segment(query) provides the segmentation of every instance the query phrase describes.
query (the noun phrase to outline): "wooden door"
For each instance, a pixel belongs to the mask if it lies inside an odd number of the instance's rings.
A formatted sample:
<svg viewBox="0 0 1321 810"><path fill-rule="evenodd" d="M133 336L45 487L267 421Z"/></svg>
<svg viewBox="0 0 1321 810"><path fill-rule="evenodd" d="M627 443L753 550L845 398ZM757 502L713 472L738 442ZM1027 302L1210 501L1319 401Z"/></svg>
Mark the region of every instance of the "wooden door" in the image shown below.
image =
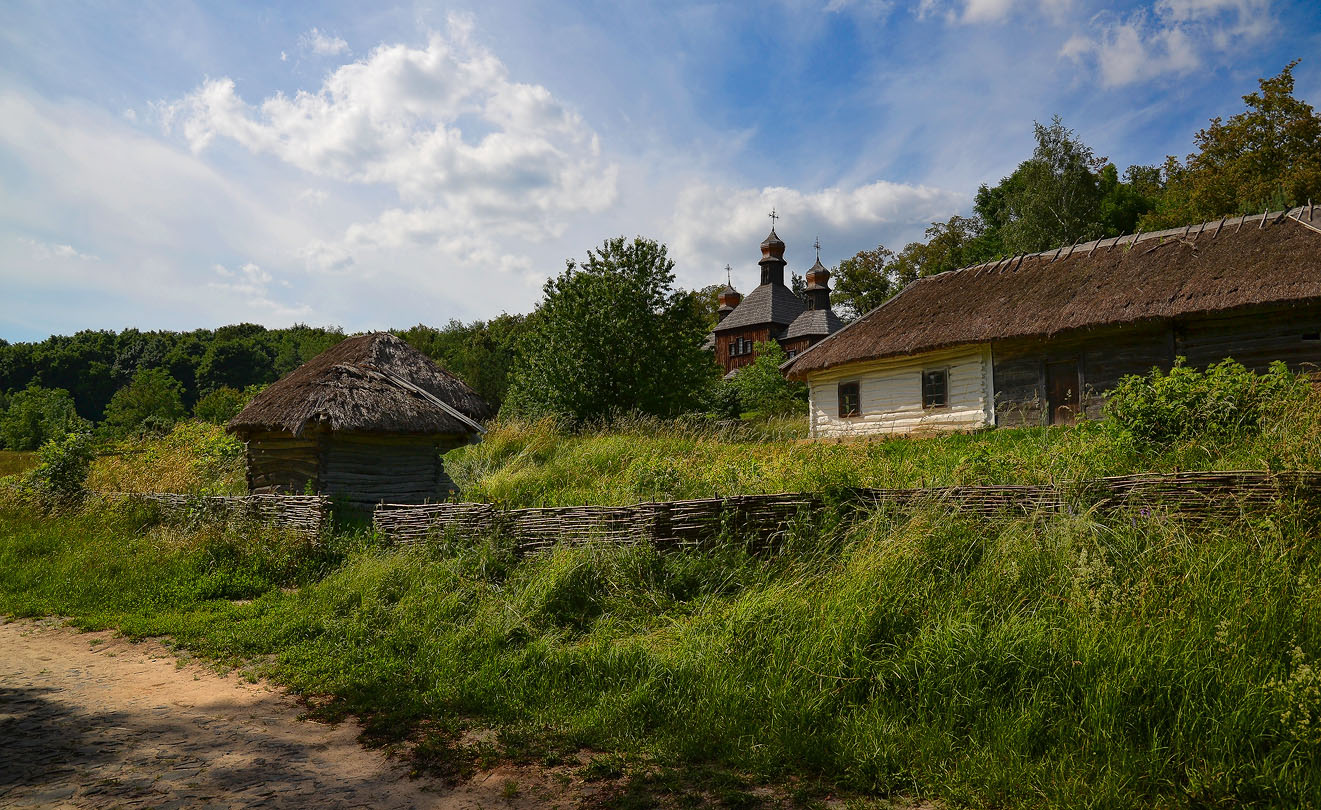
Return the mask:
<svg viewBox="0 0 1321 810"><path fill-rule="evenodd" d="M1048 411L1051 424L1070 424L1075 421L1079 412L1079 377L1077 361L1050 363L1046 364L1046 385L1048 401Z"/></svg>

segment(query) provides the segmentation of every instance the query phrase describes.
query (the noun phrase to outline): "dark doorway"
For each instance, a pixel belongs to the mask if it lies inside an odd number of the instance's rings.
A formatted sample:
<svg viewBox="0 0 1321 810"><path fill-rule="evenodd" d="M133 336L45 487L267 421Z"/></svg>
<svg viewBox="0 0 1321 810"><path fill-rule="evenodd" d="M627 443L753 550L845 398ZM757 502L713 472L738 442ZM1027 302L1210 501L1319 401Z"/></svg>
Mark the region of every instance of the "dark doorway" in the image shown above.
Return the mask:
<svg viewBox="0 0 1321 810"><path fill-rule="evenodd" d="M1075 421L1079 412L1079 377L1077 361L1050 363L1046 364L1046 385L1048 401L1049 424L1070 424Z"/></svg>

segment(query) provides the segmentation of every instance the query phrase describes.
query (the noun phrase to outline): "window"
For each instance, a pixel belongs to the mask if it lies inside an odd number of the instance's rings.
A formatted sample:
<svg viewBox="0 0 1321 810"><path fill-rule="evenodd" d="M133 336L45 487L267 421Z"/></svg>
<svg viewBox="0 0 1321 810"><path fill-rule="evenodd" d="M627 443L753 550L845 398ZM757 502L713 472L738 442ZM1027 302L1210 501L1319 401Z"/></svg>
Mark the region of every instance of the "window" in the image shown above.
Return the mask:
<svg viewBox="0 0 1321 810"><path fill-rule="evenodd" d="M787 358L792 359L796 357L798 353L798 350L789 350L787 353Z"/></svg>
<svg viewBox="0 0 1321 810"><path fill-rule="evenodd" d="M848 418L860 416L860 395L858 382L845 382L838 385L839 418Z"/></svg>
<svg viewBox="0 0 1321 810"><path fill-rule="evenodd" d="M947 403L948 369L925 370L922 375L922 399L924 408L946 407Z"/></svg>

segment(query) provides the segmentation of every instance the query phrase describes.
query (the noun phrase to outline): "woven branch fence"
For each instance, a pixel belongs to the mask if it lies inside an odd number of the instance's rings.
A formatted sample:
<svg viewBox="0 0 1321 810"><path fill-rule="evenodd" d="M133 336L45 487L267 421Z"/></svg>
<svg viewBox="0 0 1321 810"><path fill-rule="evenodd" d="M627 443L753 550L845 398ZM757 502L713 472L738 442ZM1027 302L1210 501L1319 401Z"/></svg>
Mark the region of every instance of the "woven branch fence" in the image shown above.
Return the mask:
<svg viewBox="0 0 1321 810"><path fill-rule="evenodd" d="M711 539L726 529L767 542L783 535L793 522L822 508L822 497L798 492L638 504L620 507L584 506L508 509L482 503L378 504L372 520L377 531L397 543L412 543L452 531L465 538L496 532L512 534L521 553L543 551L559 543L572 544L597 541L625 544L650 543L660 547L693 546ZM1093 479L1060 486L968 486L910 489L853 489L844 500L863 506L913 507L923 505L986 517L1086 509L1095 506L1105 510L1163 510L1200 518L1235 515L1259 510L1283 499L1321 500L1321 472L1285 472L1234 471L1135 475Z"/></svg>
<svg viewBox="0 0 1321 810"><path fill-rule="evenodd" d="M196 516L211 520L250 520L291 529L305 534L320 534L329 520L331 501L327 496L258 494L242 496L205 496L157 493L97 493L103 497L139 501L158 505L165 512L174 516Z"/></svg>

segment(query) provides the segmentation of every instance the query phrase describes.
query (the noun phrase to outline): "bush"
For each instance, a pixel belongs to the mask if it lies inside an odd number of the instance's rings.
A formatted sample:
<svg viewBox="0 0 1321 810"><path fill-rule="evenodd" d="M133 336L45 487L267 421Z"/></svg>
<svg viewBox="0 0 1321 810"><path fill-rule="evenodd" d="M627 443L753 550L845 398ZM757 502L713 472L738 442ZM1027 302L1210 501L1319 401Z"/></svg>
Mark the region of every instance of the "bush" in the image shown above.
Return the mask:
<svg viewBox="0 0 1321 810"><path fill-rule="evenodd" d="M194 407L193 414L198 420L222 426L239 413L265 386L251 385L242 391L226 386L217 389L200 398Z"/></svg>
<svg viewBox="0 0 1321 810"><path fill-rule="evenodd" d="M73 498L82 494L94 455L89 432L68 433L62 438L48 440L39 450L39 464L29 475L27 480L30 486L42 493L60 498Z"/></svg>
<svg viewBox="0 0 1321 810"><path fill-rule="evenodd" d="M183 387L168 371L158 368L142 368L135 374L130 384L122 388L113 395L105 411L105 424L113 431L121 434L145 430L149 432L160 433L168 432L169 428L187 414L182 402Z"/></svg>
<svg viewBox="0 0 1321 810"><path fill-rule="evenodd" d="M1257 432L1264 419L1299 405L1306 399L1309 387L1305 379L1290 372L1282 361L1273 363L1266 374L1259 376L1230 358L1201 371L1187 366L1181 356L1167 374L1155 368L1145 376L1127 376L1109 393L1106 413L1110 422L1141 444L1159 447L1194 438L1222 438Z"/></svg>
<svg viewBox="0 0 1321 810"><path fill-rule="evenodd" d="M63 436L67 433L81 431L87 429L87 422L78 416L72 396L65 389L50 389L30 384L26 389L10 396L8 406L0 415L0 444L11 450L35 450L51 439Z"/></svg>
<svg viewBox="0 0 1321 810"><path fill-rule="evenodd" d="M738 391L739 399L745 409L763 416L791 414L801 414L806 413L807 389L804 384L787 380L780 370L779 366L789 358L777 341L766 341L755 345L756 358L752 364L739 369L732 379L733 386Z"/></svg>

